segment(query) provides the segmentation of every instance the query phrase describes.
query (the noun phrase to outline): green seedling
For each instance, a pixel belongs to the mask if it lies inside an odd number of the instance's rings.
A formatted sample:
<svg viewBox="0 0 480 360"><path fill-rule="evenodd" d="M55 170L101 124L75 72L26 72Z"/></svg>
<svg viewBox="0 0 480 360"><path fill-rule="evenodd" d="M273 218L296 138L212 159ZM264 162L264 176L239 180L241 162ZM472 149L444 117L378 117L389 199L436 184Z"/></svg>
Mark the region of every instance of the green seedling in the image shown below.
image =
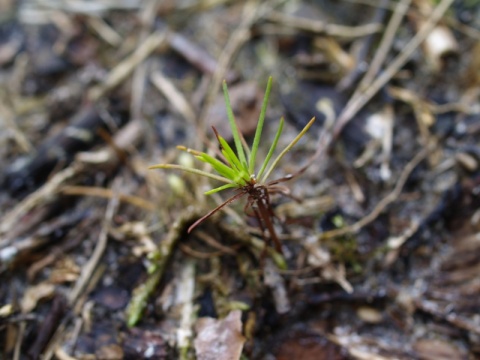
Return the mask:
<svg viewBox="0 0 480 360"><path fill-rule="evenodd" d="M269 239L273 241L276 251L282 253L281 246L273 226L275 216L270 201L270 194L281 193L288 195L288 190L279 184L289 180L303 172L305 167L294 174L291 174L279 179L268 181L267 179L283 157L299 141L312 125L315 119L311 119L303 129L279 154L275 159L271 162L284 126L284 119L280 118L280 124L266 157L256 171L257 154L260 143L269 97L272 85L272 77L268 81L254 138L251 148L246 144L237 127L230 102L227 85L223 81L223 89L228 118L234 142L235 151L221 135L213 128L221 154L218 159L206 153L181 146L176 147L191 154L201 161L208 164L213 168L214 172L205 171L195 168L172 164L160 164L149 167L149 169L175 169L209 178L224 184L204 193L208 195L232 188L237 192L225 201L192 224L188 230L189 234L197 226L225 206L247 195L248 199L244 209L247 214L252 214L249 210L253 210L253 215L257 218L267 244Z"/></svg>

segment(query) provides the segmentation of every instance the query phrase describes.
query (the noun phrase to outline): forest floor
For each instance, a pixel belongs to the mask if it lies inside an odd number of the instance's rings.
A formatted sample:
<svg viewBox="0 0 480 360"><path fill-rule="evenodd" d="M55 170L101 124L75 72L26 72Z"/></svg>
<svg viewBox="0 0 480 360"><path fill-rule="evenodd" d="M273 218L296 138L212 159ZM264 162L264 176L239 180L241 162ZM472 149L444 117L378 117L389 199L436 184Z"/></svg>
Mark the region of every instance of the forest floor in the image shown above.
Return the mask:
<svg viewBox="0 0 480 360"><path fill-rule="evenodd" d="M153 0L1 1L0 6L0 305L0 359L432 359L478 359L480 355L480 1L378 0L157 1ZM189 226L236 192L228 190L208 196L203 192L219 184L196 175L169 169L148 169L152 164L171 163L205 169L205 164L175 147L181 145L202 151L219 152L211 126L231 142L221 81L228 83L234 116L247 142L252 142L269 75L274 79L258 157L265 157L283 115L286 123L277 148L283 149L314 116L315 123L278 166L270 178L294 177L283 184L292 195L271 194L272 221L282 249L274 249L271 233L245 208L246 198L230 203L188 233Z"/></svg>

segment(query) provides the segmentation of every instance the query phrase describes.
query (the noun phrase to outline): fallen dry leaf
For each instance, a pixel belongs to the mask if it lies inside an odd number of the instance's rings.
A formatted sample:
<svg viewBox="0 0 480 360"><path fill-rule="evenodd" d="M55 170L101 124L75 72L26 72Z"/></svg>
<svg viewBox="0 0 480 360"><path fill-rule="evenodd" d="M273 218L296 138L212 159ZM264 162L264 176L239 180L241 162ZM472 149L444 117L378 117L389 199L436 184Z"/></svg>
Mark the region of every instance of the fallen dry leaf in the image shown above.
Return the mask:
<svg viewBox="0 0 480 360"><path fill-rule="evenodd" d="M241 311L236 310L230 312L225 318L219 320L211 318L201 318L197 321L196 328L197 335L194 341L194 345L196 354L198 360L235 360L240 358L245 339L241 332L242 325L241 318Z"/></svg>
<svg viewBox="0 0 480 360"><path fill-rule="evenodd" d="M52 296L55 290L55 286L53 284L44 282L34 286L28 288L25 293L22 299L21 304L21 308L23 313L28 313L34 309L39 301L43 299L48 298Z"/></svg>

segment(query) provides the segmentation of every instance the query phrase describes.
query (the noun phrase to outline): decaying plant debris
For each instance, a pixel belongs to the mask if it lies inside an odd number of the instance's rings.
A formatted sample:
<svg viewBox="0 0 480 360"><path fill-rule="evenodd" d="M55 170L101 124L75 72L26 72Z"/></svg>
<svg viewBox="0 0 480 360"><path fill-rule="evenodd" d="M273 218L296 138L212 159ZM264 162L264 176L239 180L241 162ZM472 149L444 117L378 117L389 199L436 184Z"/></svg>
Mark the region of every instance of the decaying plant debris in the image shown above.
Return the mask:
<svg viewBox="0 0 480 360"><path fill-rule="evenodd" d="M480 235L480 125L480 3L448 0L302 1L94 1L59 2L49 1L0 1L0 156L2 160L0 207L0 359L16 359L260 359L472 359L480 357L479 281ZM213 125L223 137L229 133L226 113L220 90L224 78L229 86L232 107L241 132L251 142L262 103L262 88L270 74L276 80L263 130L265 138L273 139L279 118L285 115L285 131L277 146L284 148L313 116L318 119L302 140L287 154L271 178L280 178L308 164L307 170L289 184L293 198L271 197L284 258L279 259L273 249L261 265L265 242L254 218L243 215L243 203L221 210L188 234L187 229L207 211L227 199L222 194L202 195L214 185L186 174L153 172L146 169L154 163L173 163L191 167L192 158L175 150L177 144L213 153L216 147L209 130ZM260 146L258 154L265 156L269 148Z"/></svg>

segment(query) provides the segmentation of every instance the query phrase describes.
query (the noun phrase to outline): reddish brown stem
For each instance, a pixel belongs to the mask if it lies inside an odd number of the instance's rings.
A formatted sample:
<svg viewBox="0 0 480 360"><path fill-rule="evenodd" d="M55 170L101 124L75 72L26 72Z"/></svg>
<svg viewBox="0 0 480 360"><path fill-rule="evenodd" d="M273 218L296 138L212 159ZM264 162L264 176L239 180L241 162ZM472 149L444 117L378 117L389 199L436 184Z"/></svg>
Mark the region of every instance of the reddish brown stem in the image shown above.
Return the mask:
<svg viewBox="0 0 480 360"><path fill-rule="evenodd" d="M281 244L275 232L272 220L272 211L267 202L268 200L263 198L256 199L256 202L261 219L261 221L268 230L271 239L274 245L277 252L284 254L281 248Z"/></svg>
<svg viewBox="0 0 480 360"><path fill-rule="evenodd" d="M194 228L200 224L205 220L224 207L229 204L245 195L247 193L244 191L240 191L242 192L238 193L231 197L221 204L196 221L188 228L187 232L190 233Z"/></svg>

